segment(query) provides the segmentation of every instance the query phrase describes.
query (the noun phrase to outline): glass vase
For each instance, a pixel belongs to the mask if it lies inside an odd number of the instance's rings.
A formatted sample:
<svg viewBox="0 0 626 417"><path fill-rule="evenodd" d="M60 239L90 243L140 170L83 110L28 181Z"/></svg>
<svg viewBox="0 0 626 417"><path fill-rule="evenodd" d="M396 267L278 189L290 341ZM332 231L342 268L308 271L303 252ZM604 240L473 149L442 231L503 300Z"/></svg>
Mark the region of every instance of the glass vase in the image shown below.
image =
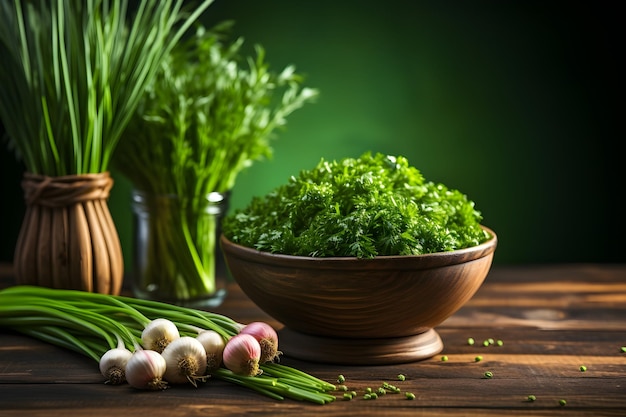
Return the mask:
<svg viewBox="0 0 626 417"><path fill-rule="evenodd" d="M211 308L220 305L226 296L227 271L219 243L219 237L221 233L221 221L228 208L228 193L211 193L201 198L184 199L174 195L152 195L133 189L132 194L134 243L132 287L134 295L139 298L161 301L194 308Z"/></svg>

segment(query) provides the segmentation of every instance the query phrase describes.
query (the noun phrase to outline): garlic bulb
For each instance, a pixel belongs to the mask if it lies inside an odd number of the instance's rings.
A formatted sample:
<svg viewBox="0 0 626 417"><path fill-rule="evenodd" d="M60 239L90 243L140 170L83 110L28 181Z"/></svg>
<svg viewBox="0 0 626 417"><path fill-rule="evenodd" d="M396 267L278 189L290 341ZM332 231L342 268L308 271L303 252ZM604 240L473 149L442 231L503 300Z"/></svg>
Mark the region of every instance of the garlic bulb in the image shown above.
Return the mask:
<svg viewBox="0 0 626 417"><path fill-rule="evenodd" d="M174 340L178 339L180 336L178 329L172 321L162 318L158 318L151 321L144 329L141 336L143 348L161 353L166 346Z"/></svg>
<svg viewBox="0 0 626 417"><path fill-rule="evenodd" d="M210 373L216 370L221 366L223 359L223 353L225 346L224 338L218 333L212 330L206 330L204 331L200 331L196 338L203 346L206 352L207 372Z"/></svg>
<svg viewBox="0 0 626 417"><path fill-rule="evenodd" d="M139 389L159 390L167 388L167 384L163 379L166 368L166 363L164 358L158 352L151 350L138 349L133 354L127 363L126 368L126 381L133 387Z"/></svg>
<svg viewBox="0 0 626 417"><path fill-rule="evenodd" d="M101 373L106 379L105 383L109 383L113 385L118 385L124 383L126 379L125 375L127 363L132 355L132 352L122 346L106 351L99 360L99 368Z"/></svg>
<svg viewBox="0 0 626 417"><path fill-rule="evenodd" d="M202 344L196 338L184 336L173 341L165 347L162 354L166 364L166 370L164 376L165 380L170 383L177 384L191 382L195 387L198 379L204 379L207 366L206 356L206 352Z"/></svg>
<svg viewBox="0 0 626 417"><path fill-rule="evenodd" d="M261 352L261 348L259 342L252 336L248 334L242 334L240 333L229 340L225 347L223 355L223 360L226 367L236 374L247 376L256 376L261 372L259 369L259 363Z"/></svg>
<svg viewBox="0 0 626 417"><path fill-rule="evenodd" d="M278 336L275 330L268 324L264 322L253 322L243 327L240 331L241 334L251 334L259 342L261 349L261 353L260 362L262 363L271 362L278 358L278 357L282 352L278 351Z"/></svg>

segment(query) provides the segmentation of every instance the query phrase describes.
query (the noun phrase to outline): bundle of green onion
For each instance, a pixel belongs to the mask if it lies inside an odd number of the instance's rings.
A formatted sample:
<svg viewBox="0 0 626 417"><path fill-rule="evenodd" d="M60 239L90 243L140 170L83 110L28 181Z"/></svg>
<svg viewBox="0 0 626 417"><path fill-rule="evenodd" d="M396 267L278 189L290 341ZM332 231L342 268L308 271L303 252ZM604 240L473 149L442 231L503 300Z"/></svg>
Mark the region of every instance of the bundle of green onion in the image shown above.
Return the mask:
<svg viewBox="0 0 626 417"><path fill-rule="evenodd" d="M246 327L223 315L154 301L71 290L64 290L27 286L15 286L0 290L0 327L11 329L52 344L78 352L97 361L106 382L114 384L126 381L137 389L163 389L171 385L189 383L197 386L211 377L246 387L277 400L288 398L322 404L333 401L335 397L329 393L335 386L297 369L269 361L260 363L253 373L244 372L236 363L250 360L250 352L255 351L253 359L259 361L260 352L254 335L261 334L258 330L246 332Z"/></svg>
<svg viewBox="0 0 626 417"><path fill-rule="evenodd" d="M147 85L151 83L162 61L191 25L214 0L200 0L191 10L183 6L184 0L139 1L130 6L128 0L12 0L0 2L0 114L12 147L31 173L54 176L103 172L107 170L113 153Z"/></svg>

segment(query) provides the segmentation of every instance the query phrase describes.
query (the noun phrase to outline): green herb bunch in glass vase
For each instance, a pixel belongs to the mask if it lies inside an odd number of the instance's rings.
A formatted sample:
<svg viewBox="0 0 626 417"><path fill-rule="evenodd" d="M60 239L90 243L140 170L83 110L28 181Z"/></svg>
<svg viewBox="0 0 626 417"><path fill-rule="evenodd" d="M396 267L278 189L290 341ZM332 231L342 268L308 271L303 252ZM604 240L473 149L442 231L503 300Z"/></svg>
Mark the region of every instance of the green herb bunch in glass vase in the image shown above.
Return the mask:
<svg viewBox="0 0 626 417"><path fill-rule="evenodd" d="M15 248L14 267L17 283L116 294L120 292L123 276L123 262L120 242L107 203L113 182L108 170L112 155L147 85L152 82L164 58L192 24L213 1L205 0L183 6L183 0L141 1L113 0L0 0L0 116L7 133L9 146L26 167L22 183L26 205L26 211Z"/></svg>
<svg viewBox="0 0 626 417"><path fill-rule="evenodd" d="M284 127L288 115L316 97L317 90L303 86L303 79L290 65L281 72L270 71L263 47L257 45L255 57L242 57L243 38L229 40L233 22L224 22L210 29L199 26L195 34L177 45L163 64L154 82L148 88L113 159L113 164L130 182L133 188L132 199L134 215L134 262L133 287L135 296L197 307L212 307L220 304L225 296L226 273L219 245L220 222L228 207L229 196L239 173L256 161L271 156L271 141L277 128Z"/></svg>

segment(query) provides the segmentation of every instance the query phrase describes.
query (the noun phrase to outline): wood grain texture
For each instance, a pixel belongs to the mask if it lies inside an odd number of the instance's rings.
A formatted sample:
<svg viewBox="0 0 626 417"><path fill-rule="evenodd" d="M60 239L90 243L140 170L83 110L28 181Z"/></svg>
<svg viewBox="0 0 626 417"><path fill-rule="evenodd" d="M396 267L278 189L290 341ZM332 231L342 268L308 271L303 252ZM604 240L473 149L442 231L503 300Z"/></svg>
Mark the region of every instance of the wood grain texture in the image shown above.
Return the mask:
<svg viewBox="0 0 626 417"><path fill-rule="evenodd" d="M402 394L388 394L375 400L365 400L361 397L348 401L341 399L323 406L289 400L275 401L245 389L213 379L198 387L174 387L162 392L140 392L125 386L104 385L95 363L85 357L0 329L0 416L99 416L143 414L153 416L236 416L250 413L261 416L288 415L313 416L325 415L358 416L469 416L473 415L510 416L626 416L626 354L619 349L626 344L626 265L581 265L495 267L472 299L453 315L436 328L444 344L442 352L433 358L409 364L374 366L343 366L302 361L291 358L286 351L280 363L296 367L333 383L339 374L346 376L346 385L362 394L367 387L377 388L384 380L416 395L415 401L406 400ZM255 307L236 285L230 284L227 300L217 311L240 321L266 320L279 329L282 325ZM7 266L0 268L0 287L14 283ZM503 341L503 346L481 344L488 338ZM397 381L396 376L401 373L406 376L406 381ZM493 379L483 378L486 371L493 372ZM533 403L525 399L531 394L538 398ZM467 342L469 336L477 341L472 347ZM568 402L565 406L558 405L561 398ZM582 364L587 367L586 373L579 370Z"/></svg>

